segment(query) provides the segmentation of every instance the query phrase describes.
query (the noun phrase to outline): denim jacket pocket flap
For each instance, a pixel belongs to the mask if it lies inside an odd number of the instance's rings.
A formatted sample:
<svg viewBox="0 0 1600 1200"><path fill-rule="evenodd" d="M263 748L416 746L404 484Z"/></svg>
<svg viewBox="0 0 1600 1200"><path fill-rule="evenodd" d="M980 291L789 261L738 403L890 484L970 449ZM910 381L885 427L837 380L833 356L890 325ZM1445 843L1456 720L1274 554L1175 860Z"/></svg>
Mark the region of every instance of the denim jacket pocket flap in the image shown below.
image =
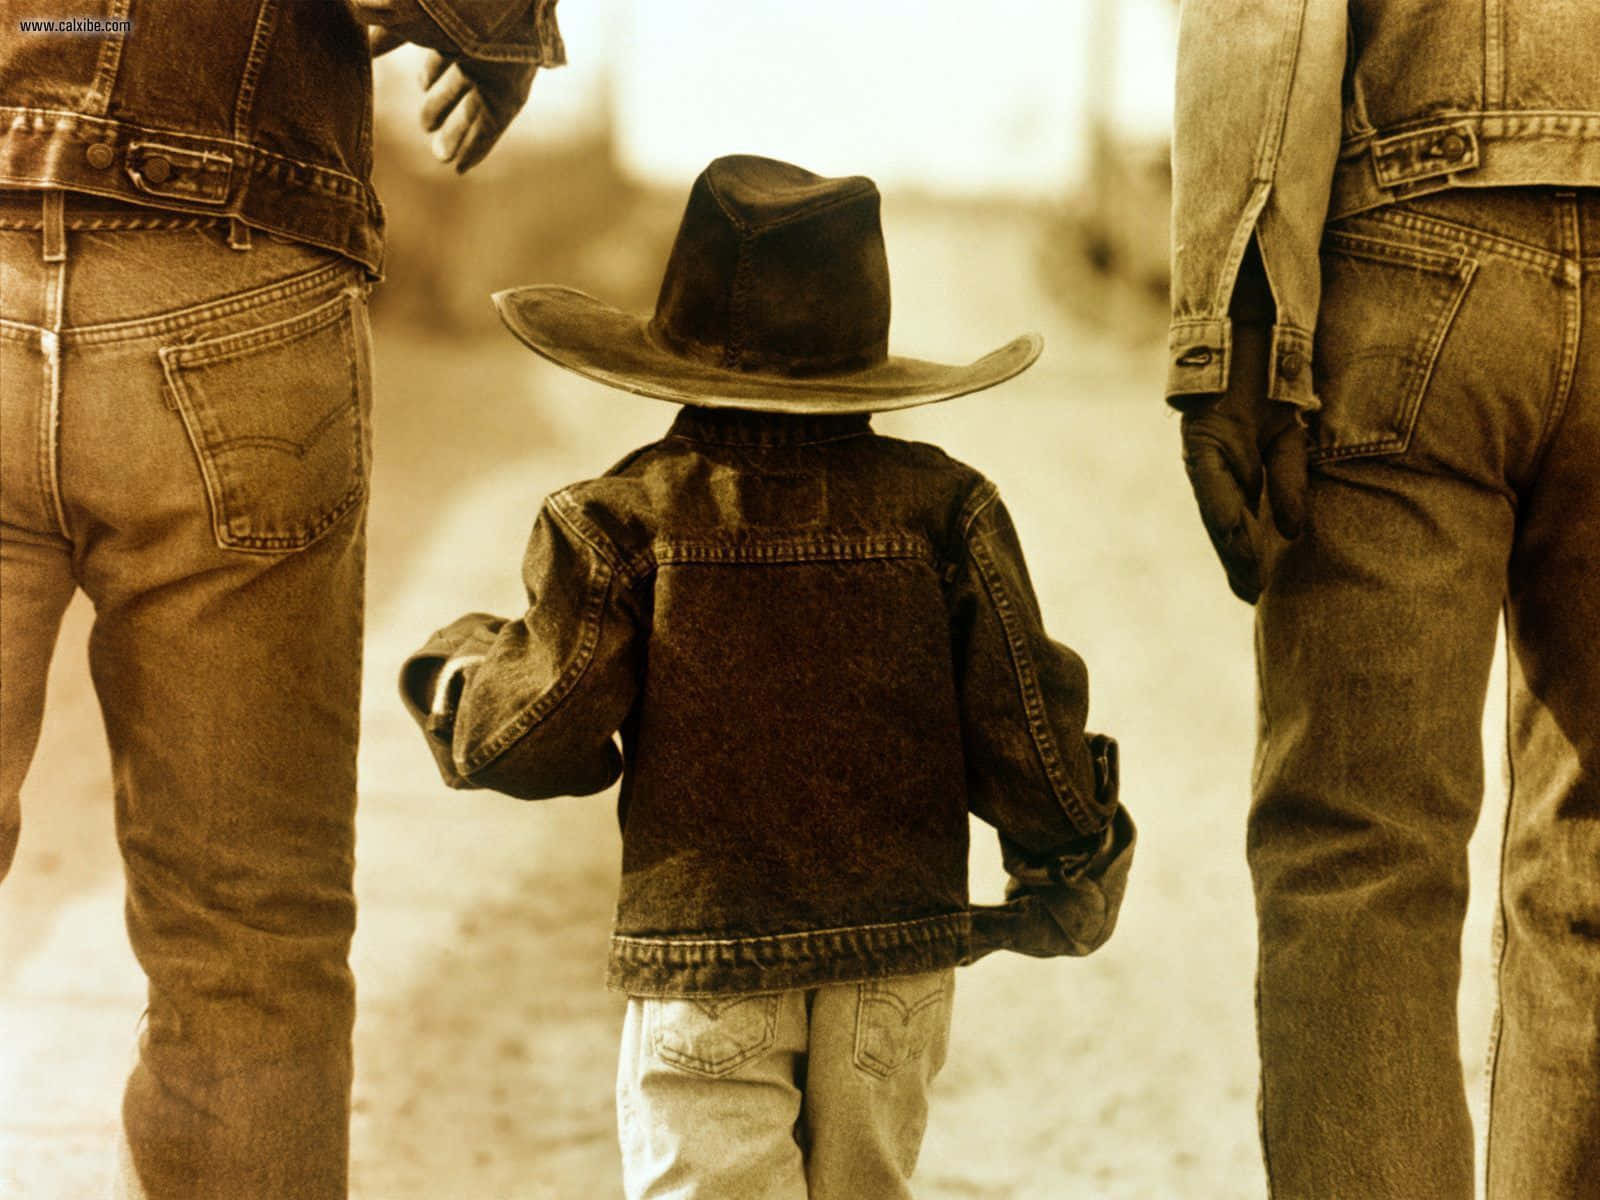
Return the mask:
<svg viewBox="0 0 1600 1200"><path fill-rule="evenodd" d="M1323 301L1316 334L1315 374L1322 409L1314 418L1313 460L1322 461L1403 453L1409 446L1439 353L1471 280L1476 265L1462 250L1439 250L1340 229L1328 232L1323 243Z"/></svg>
<svg viewBox="0 0 1600 1200"><path fill-rule="evenodd" d="M212 339L165 347L159 352L170 389L196 455L210 504L216 540L221 547L256 553L278 553L307 547L364 500L367 477L365 324L359 296L352 290L299 315Z"/></svg>

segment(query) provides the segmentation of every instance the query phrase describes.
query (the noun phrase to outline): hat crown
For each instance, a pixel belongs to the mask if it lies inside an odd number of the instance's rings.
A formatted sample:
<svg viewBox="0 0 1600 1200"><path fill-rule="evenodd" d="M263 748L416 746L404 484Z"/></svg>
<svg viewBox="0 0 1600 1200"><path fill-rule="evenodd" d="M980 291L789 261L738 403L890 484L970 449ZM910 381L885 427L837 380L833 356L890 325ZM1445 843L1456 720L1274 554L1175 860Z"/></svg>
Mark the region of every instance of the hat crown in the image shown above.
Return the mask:
<svg viewBox="0 0 1600 1200"><path fill-rule="evenodd" d="M886 360L890 304L888 269L880 223L878 190L871 180L860 176L827 178L776 160L738 154L714 160L693 183L649 329L676 354L724 369L793 376L857 370Z"/></svg>

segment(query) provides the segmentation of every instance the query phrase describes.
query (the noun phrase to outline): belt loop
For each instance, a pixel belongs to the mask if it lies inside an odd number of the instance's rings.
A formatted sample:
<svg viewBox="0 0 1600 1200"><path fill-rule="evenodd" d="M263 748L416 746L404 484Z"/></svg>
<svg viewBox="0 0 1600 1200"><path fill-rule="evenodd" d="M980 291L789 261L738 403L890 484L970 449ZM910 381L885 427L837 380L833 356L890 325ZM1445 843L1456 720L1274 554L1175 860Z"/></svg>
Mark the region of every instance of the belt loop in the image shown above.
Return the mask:
<svg viewBox="0 0 1600 1200"><path fill-rule="evenodd" d="M231 249L238 251L247 251L251 249L251 228L239 218L235 216L229 218L229 227L228 244Z"/></svg>
<svg viewBox="0 0 1600 1200"><path fill-rule="evenodd" d="M64 262L66 258L64 219L64 193L59 189L44 190L42 217L43 221L42 256L44 262L51 263Z"/></svg>

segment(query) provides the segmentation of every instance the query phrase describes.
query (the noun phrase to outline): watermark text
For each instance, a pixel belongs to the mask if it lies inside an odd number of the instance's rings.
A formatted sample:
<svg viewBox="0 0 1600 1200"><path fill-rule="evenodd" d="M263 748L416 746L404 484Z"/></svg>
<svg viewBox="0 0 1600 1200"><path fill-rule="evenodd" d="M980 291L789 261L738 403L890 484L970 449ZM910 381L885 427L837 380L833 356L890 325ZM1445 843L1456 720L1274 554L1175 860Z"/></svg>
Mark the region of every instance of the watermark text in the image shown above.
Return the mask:
<svg viewBox="0 0 1600 1200"><path fill-rule="evenodd" d="M83 17L67 17L56 19L23 19L19 21L20 32L26 33L93 34L128 34L131 30L131 20L127 19Z"/></svg>

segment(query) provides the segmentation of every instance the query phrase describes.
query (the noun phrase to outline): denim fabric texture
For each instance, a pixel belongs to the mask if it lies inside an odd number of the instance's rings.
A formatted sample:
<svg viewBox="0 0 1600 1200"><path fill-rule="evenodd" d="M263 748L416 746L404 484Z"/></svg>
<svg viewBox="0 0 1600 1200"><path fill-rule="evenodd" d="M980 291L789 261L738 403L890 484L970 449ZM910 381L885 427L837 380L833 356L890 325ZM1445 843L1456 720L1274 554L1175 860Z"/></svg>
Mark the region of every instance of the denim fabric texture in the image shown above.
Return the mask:
<svg viewBox="0 0 1600 1200"><path fill-rule="evenodd" d="M0 231L0 850L0 874L17 846L20 788L40 727L47 670L64 607L81 588L96 608L88 655L112 756L117 837L127 874L126 919L133 951L149 979L148 1008L122 1108L131 1170L151 1200L344 1198L354 989L345 960L355 921L352 881L370 371L365 272L349 260L309 246L260 237L247 252L229 246L227 224L72 231L74 197L33 200L56 213L37 231Z"/></svg>
<svg viewBox="0 0 1600 1200"><path fill-rule="evenodd" d="M1500 881L1497 1031L1493 1048L1487 1175L1490 1200L1600 1196L1600 558L1600 193L1524 188L1440 193L1335 221L1325 236L1319 329L1309 529L1274 562L1258 611L1260 735L1248 845L1260 916L1259 1003L1262 1135L1273 1197L1471 1198L1474 1144L1458 1052L1459 943L1468 887L1466 850L1483 794L1480 727L1497 626L1503 612L1510 647L1509 752L1512 785Z"/></svg>
<svg viewBox="0 0 1600 1200"><path fill-rule="evenodd" d="M472 614L440 632L405 666L401 686L447 781L531 798L600 791L622 774L623 871L609 981L632 994L693 995L776 990L946 968L996 948L975 932L966 890L969 809L1000 829L1012 856L1044 860L1099 837L1117 809L1115 779L1098 774L1086 734L1087 674L1078 656L1046 636L1015 532L992 483L933 447L873 435L866 416L804 416L683 408L665 439L633 453L604 477L556 492L540 512L523 566L531 607L519 621ZM1110 929L1104 906L1093 912L1096 937Z"/></svg>
<svg viewBox="0 0 1600 1200"><path fill-rule="evenodd" d="M1278 312L1268 379L1269 396L1309 411L1317 404L1309 367L1321 288L1318 249L1325 216L1337 218L1443 189L1533 185L1600 186L1600 31L1592 5L1568 0L1442 0L1426 3L1374 0L1188 0L1182 5L1174 143L1173 272L1168 397L1224 392L1232 347L1229 302L1249 238L1258 239Z"/></svg>
<svg viewBox="0 0 1600 1200"><path fill-rule="evenodd" d="M485 62L557 65L565 62L565 51L555 18L556 0L348 0L350 9L361 21L382 27L405 40L440 51L448 57L464 57Z"/></svg>
<svg viewBox="0 0 1600 1200"><path fill-rule="evenodd" d="M625 1195L631 1200L657 1200L686 1195L712 1200L907 1200L927 1118L929 1086L946 1058L955 972L949 969L889 979L719 999L629 998L616 1085Z"/></svg>
<svg viewBox="0 0 1600 1200"><path fill-rule="evenodd" d="M278 0L233 0L225 4L196 4L183 0L87 0L64 7L53 0L12 0L0 25L0 189L61 188L170 211L230 218L340 253L377 273L382 261L382 211L372 185L372 83L365 28L342 0L283 3ZM396 23L398 32L448 52L552 63L562 61L553 0L392 0L354 5L364 20ZM68 34L27 31L23 22L65 18L128 23L127 32ZM173 61L200 46L213 68L174 73Z"/></svg>

